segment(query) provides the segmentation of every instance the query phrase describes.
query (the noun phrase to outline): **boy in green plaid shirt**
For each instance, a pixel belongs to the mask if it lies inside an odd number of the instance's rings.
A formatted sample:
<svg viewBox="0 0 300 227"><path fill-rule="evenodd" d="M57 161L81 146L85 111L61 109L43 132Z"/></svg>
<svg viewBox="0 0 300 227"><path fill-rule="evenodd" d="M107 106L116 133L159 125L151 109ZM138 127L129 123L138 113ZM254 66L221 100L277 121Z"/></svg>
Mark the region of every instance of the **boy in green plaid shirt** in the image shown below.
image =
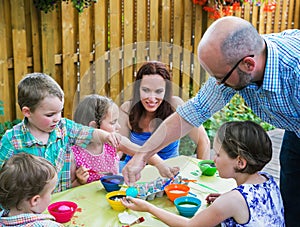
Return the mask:
<svg viewBox="0 0 300 227"><path fill-rule="evenodd" d="M46 158L57 168L59 180L55 192L65 190L71 187L70 167L71 163L70 157L71 147L75 144L82 147L86 147L91 141L94 142L109 143L113 146L117 147L121 140L121 135L114 133L109 133L100 129L96 129L85 126L83 126L61 116L64 104L64 93L56 81L48 75L41 73L33 73L25 76L20 82L18 86L18 103L24 116L23 121L6 132L1 139L0 148L0 166L2 166L3 162L15 154L23 152Z"/></svg>

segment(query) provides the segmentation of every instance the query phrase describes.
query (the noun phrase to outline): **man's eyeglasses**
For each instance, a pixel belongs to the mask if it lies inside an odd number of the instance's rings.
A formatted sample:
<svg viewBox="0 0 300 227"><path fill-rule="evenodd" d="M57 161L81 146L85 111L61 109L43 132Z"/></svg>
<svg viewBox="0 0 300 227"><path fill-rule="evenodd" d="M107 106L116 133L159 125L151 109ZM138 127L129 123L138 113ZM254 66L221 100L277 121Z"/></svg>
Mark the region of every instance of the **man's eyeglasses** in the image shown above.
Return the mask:
<svg viewBox="0 0 300 227"><path fill-rule="evenodd" d="M247 56L246 56L239 60L233 68L226 74L224 78L217 79L216 77L216 79L220 84L224 84L229 77L230 77L233 72L242 61L247 57L252 57L253 59L254 55L249 55Z"/></svg>

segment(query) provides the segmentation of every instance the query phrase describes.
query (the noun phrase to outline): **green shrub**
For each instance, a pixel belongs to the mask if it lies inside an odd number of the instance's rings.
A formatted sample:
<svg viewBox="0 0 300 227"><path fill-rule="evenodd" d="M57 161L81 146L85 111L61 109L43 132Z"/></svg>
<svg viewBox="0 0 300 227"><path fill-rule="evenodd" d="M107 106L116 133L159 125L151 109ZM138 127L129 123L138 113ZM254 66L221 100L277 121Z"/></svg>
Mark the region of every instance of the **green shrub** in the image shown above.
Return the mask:
<svg viewBox="0 0 300 227"><path fill-rule="evenodd" d="M240 95L236 94L226 106L221 110L213 115L213 116L203 123L203 125L211 142L211 146L217 130L224 123L228 121L241 121L250 120L255 122L259 124L267 131L274 129L275 127L263 121L257 116L253 112L245 103L244 99ZM186 155L190 155L194 154L195 149L195 145L188 137L182 137L180 145L180 154Z"/></svg>

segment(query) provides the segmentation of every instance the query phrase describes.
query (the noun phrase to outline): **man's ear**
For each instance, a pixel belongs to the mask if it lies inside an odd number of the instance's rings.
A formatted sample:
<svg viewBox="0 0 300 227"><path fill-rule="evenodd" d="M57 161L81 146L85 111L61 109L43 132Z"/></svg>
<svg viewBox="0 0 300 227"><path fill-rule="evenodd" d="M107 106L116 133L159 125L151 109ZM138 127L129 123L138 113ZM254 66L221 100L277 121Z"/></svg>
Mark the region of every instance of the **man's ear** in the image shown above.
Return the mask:
<svg viewBox="0 0 300 227"><path fill-rule="evenodd" d="M30 117L31 112L29 107L25 106L24 106L21 111L22 111L23 115L28 118L29 117Z"/></svg>
<svg viewBox="0 0 300 227"><path fill-rule="evenodd" d="M96 121L93 121L89 122L89 126L88 124L89 127L98 128L97 125Z"/></svg>
<svg viewBox="0 0 300 227"><path fill-rule="evenodd" d="M244 65L243 63L244 69L248 72L250 72L254 70L256 63L252 57L246 57L243 61Z"/></svg>

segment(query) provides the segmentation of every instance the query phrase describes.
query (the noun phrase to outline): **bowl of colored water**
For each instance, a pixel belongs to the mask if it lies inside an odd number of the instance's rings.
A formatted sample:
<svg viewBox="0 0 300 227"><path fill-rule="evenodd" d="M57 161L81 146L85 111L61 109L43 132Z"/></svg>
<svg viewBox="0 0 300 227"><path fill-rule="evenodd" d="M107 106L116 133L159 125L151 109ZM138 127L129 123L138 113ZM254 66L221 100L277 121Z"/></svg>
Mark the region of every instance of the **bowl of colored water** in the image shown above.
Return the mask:
<svg viewBox="0 0 300 227"><path fill-rule="evenodd" d="M187 185L181 184L171 184L167 186L166 185L165 189L164 189L168 197L171 201L175 201L174 200L179 197L186 196L188 193L190 189Z"/></svg>
<svg viewBox="0 0 300 227"><path fill-rule="evenodd" d="M50 204L48 207L48 210L51 215L55 217L56 221L60 223L65 223L70 221L74 214L77 208L78 207L76 203L69 201L61 201Z"/></svg>
<svg viewBox="0 0 300 227"><path fill-rule="evenodd" d="M124 197L126 197L126 192L124 191L113 191L106 194L106 199L112 208L113 209L117 211L124 211L126 209L121 202L121 199Z"/></svg>
<svg viewBox="0 0 300 227"><path fill-rule="evenodd" d="M198 210L201 206L201 200L195 197L185 196L177 198L174 201L174 205L175 205L180 215L184 216L185 217L193 217Z"/></svg>
<svg viewBox="0 0 300 227"><path fill-rule="evenodd" d="M203 160L199 162L198 165L202 173L202 175L208 176L212 176L216 173L217 169L213 160Z"/></svg>
<svg viewBox="0 0 300 227"><path fill-rule="evenodd" d="M102 177L101 176L100 180L103 186L107 192L117 191L122 187L120 186L124 183L124 179L123 176L117 175L110 175L112 176L107 175Z"/></svg>

